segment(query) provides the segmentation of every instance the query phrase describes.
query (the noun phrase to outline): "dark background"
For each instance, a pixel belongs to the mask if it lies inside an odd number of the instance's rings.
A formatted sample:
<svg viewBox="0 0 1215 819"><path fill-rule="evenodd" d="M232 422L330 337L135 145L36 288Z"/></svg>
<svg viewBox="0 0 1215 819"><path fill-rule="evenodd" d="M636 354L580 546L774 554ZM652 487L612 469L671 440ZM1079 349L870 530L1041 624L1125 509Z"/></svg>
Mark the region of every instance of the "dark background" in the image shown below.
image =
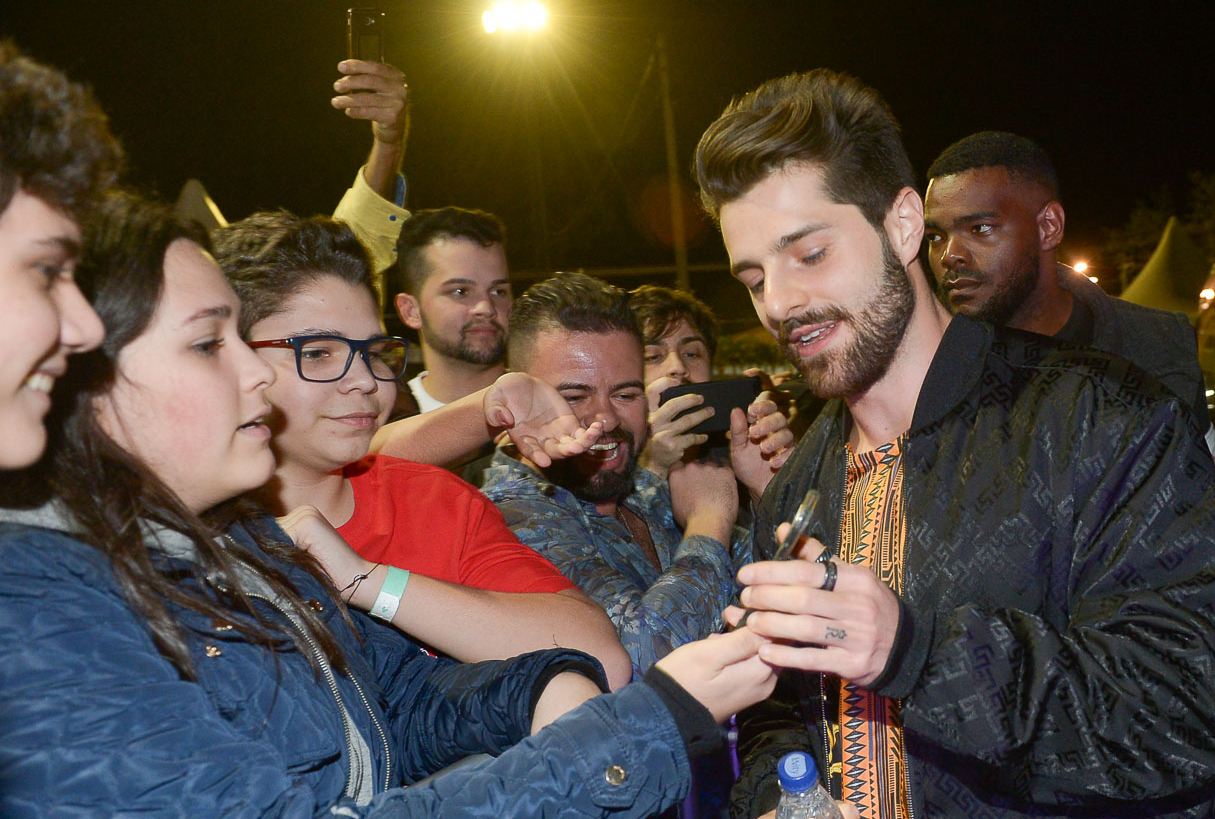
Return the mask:
<svg viewBox="0 0 1215 819"><path fill-rule="evenodd" d="M977 3L761 2L757 0L552 0L550 31L536 38L493 39L481 30L482 0L379 0L388 13L387 59L406 71L413 96L413 130L406 167L412 208L455 204L492 210L509 226L511 263L519 272L671 264L658 74L646 72L657 33L666 38L681 172L690 189L688 166L698 136L732 96L782 73L824 65L854 73L883 93L902 122L912 160L921 172L950 141L988 127L1013 130L1041 142L1059 166L1068 221L1064 259L1091 258L1099 267L1102 232L1122 224L1134 203L1166 185L1182 200L1189 170L1215 171L1211 107L1215 96L1215 4L1207 2L1123 3ZM347 120L328 105L337 61L345 55L345 3L321 0L170 0L97 3L60 0L3 0L0 29L30 53L93 85L130 155L129 181L172 199L186 178L201 178L229 220L280 205L301 213L330 212L371 145L368 126ZM691 261L723 263L725 255L715 230L688 206ZM693 273L697 291L721 308L745 301L715 276Z"/></svg>

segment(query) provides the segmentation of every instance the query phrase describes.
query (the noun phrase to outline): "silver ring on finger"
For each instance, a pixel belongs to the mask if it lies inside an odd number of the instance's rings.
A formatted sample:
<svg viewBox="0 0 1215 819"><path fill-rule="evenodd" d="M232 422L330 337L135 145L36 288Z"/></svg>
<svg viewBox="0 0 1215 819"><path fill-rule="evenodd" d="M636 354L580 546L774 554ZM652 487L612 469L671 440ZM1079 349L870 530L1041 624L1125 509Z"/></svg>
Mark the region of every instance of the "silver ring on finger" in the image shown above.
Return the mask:
<svg viewBox="0 0 1215 819"><path fill-rule="evenodd" d="M825 575L822 583L820 589L824 591L833 591L837 582L838 574L838 567L833 561L828 561L824 564L825 570Z"/></svg>

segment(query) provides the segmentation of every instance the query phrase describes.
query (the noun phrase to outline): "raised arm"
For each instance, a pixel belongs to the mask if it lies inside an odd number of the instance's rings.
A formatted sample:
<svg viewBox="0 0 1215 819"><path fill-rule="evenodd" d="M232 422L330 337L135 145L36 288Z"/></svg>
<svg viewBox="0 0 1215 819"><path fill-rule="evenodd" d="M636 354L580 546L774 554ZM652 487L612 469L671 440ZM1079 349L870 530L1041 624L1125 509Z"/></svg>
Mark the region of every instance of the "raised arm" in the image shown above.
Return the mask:
<svg viewBox="0 0 1215 819"><path fill-rule="evenodd" d="M331 101L333 107L344 112L347 117L371 122L373 142L367 161L362 170L363 177L372 190L385 199L393 200L397 185L397 177L405 155L410 125L410 112L408 88L404 75L400 70L386 63L350 59L339 62L338 69L343 76L333 84L337 95Z"/></svg>
<svg viewBox="0 0 1215 819"><path fill-rule="evenodd" d="M335 95L330 103L351 119L369 121L372 127L372 146L366 162L334 212L334 216L349 224L370 251L377 273L389 266L395 258L395 245L402 223L410 214L404 209L405 185L400 170L405 155L410 123L408 87L401 71L389 64L349 59L338 64L340 77L334 84Z"/></svg>
<svg viewBox="0 0 1215 819"><path fill-rule="evenodd" d="M438 409L385 425L373 439L370 451L417 462L441 465L460 462L505 431L522 455L545 468L553 459L578 455L597 440L602 426L597 422L584 429L560 394L545 382L521 372L510 372L499 377L491 386L465 396Z"/></svg>

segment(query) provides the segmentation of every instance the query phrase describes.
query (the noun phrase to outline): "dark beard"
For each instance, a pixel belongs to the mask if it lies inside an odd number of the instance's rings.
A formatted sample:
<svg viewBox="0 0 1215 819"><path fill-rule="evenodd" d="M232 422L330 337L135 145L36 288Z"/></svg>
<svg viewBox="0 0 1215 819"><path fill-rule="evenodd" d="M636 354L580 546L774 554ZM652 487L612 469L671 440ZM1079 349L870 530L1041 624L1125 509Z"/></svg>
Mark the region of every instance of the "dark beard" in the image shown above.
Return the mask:
<svg viewBox="0 0 1215 819"><path fill-rule="evenodd" d="M486 366L501 363L505 357L506 344L504 328L496 321L490 323L497 329L499 334L496 342L488 348L475 348L469 345L462 330L458 343L453 344L430 331L424 319L422 332L429 347L436 352L449 358L480 366Z"/></svg>
<svg viewBox="0 0 1215 819"><path fill-rule="evenodd" d="M546 477L555 484L568 490L580 499L594 503L619 500L631 493L636 465L636 450L634 438L627 430L619 428L610 434L601 436L600 442L620 441L628 446L629 457L624 470L619 472L595 472L595 457L586 455L557 460L544 471Z"/></svg>
<svg viewBox="0 0 1215 819"><path fill-rule="evenodd" d="M780 345L783 352L802 373L811 391L820 398L844 398L862 393L883 377L888 370L901 343L915 306L915 297L905 267L900 263L884 233L880 233L882 248L882 276L873 294L857 314L837 305L809 311L799 317L784 321L780 328ZM823 355L809 362L803 361L790 343L790 333L797 327L831 321L846 321L853 331L854 339L844 350Z"/></svg>
<svg viewBox="0 0 1215 819"><path fill-rule="evenodd" d="M976 307L969 315L973 318L989 322L996 326L1005 326L1010 322L1036 288L1038 276L1038 256L1036 250L1028 256L992 294L986 303ZM958 277L970 275L980 278L991 278L981 271L959 271Z"/></svg>

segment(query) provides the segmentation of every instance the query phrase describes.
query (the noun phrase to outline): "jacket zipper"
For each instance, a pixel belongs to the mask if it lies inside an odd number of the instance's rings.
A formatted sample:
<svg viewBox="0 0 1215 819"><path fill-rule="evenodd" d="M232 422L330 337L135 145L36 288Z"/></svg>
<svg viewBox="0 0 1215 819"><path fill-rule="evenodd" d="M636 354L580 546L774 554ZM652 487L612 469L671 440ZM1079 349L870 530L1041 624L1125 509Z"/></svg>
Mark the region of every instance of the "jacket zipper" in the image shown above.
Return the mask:
<svg viewBox="0 0 1215 819"><path fill-rule="evenodd" d="M820 712L821 716L820 725L820 735L822 740L824 756L824 761L827 767L828 786L831 790L832 779L830 767L832 762L829 747L829 731L827 727L827 697L825 689L825 673L819 672ZM842 797L842 793L838 794L833 793L832 798Z"/></svg>
<svg viewBox="0 0 1215 819"><path fill-rule="evenodd" d="M310 634L292 613L266 596L255 593L247 593L247 596L261 600L285 616L298 633L303 637L321 669L331 693L339 707L339 717L345 706L330 664ZM384 790L389 789L392 764L390 747L383 729L367 701L361 687L352 675L351 679L380 737L385 752L386 766L384 781ZM355 752L352 734L353 727L348 719L343 718L342 721L348 759L354 760ZM350 798L356 797L353 764L348 770L347 783L343 794Z"/></svg>
<svg viewBox="0 0 1215 819"><path fill-rule="evenodd" d="M907 790L907 803L909 819L915 819L914 801L912 795L909 769L910 763L906 740L905 730L903 736L904 741L903 752L904 750L903 771L904 783ZM900 701L900 710L902 706L902 701Z"/></svg>
<svg viewBox="0 0 1215 819"><path fill-rule="evenodd" d="M385 751L386 759L384 782L384 790L388 790L391 782L392 760L389 743L386 732L368 701L361 685L352 674L349 678L353 684L379 736Z"/></svg>

